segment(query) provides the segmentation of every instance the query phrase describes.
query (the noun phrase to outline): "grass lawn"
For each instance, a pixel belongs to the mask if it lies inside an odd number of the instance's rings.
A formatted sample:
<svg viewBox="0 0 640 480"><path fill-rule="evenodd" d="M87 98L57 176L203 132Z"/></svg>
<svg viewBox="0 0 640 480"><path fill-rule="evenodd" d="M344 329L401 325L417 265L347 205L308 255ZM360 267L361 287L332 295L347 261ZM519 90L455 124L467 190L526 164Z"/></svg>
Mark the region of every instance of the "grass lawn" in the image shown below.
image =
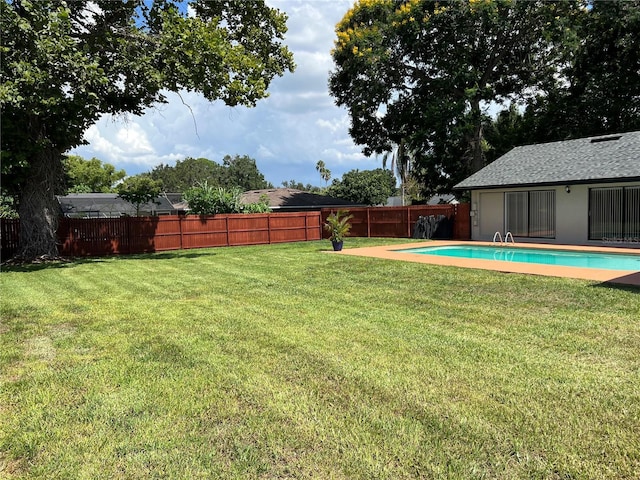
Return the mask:
<svg viewBox="0 0 640 480"><path fill-rule="evenodd" d="M640 479L640 289L605 286L586 281L499 273L329 254L329 241L279 245L195 250L126 257L88 259L62 265L4 268L0 280L0 478L319 478L323 479L482 478L517 479ZM390 240L348 239L344 248L394 242Z"/></svg>

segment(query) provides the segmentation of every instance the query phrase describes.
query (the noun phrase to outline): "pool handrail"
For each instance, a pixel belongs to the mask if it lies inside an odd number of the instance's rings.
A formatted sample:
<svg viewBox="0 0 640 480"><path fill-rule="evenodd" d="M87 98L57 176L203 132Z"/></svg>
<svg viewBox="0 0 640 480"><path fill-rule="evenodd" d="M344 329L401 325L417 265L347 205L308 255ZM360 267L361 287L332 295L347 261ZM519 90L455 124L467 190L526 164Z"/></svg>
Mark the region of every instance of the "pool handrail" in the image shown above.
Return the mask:
<svg viewBox="0 0 640 480"><path fill-rule="evenodd" d="M509 243L508 242L509 237L511 238L512 244L515 244L515 241L511 232L509 230L505 235L504 239L504 243L505 245Z"/></svg>

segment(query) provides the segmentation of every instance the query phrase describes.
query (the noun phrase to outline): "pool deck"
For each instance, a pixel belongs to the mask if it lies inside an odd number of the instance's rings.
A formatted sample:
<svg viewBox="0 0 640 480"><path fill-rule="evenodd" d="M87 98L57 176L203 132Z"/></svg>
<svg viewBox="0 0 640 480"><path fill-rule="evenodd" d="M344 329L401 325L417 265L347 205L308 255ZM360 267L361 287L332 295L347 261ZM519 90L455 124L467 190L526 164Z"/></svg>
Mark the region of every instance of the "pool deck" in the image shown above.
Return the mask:
<svg viewBox="0 0 640 480"><path fill-rule="evenodd" d="M435 265L482 269L502 272L550 276L580 279L629 285L640 286L640 272L627 272L623 271L559 266L488 260L459 258L408 253L398 251L405 249L425 247L460 245L475 245L496 246L490 242L468 241L425 241L417 243L397 244L393 245L345 249L338 253L345 255L372 257L422 263ZM568 250L578 252L592 252L640 255L640 249L540 244L525 243L508 246L510 247L537 248L555 250Z"/></svg>

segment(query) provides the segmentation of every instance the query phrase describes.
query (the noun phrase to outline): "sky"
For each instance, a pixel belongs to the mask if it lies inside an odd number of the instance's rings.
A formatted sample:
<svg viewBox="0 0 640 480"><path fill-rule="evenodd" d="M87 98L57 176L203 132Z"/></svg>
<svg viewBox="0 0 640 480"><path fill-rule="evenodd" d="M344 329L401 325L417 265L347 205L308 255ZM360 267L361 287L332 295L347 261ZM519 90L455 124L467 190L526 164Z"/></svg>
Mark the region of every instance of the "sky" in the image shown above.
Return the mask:
<svg viewBox="0 0 640 480"><path fill-rule="evenodd" d="M89 159L94 157L125 171L130 175L149 171L160 163L172 165L187 157L203 157L221 163L225 155L247 155L254 159L267 181L278 187L286 180L324 187L324 183L316 169L316 163L322 159L334 179L353 169L367 170L381 167L381 158L366 158L352 141L348 131L350 121L346 110L336 106L328 91L328 76L333 64L330 54L335 36L335 26L353 4L355 0L267 0L268 5L286 13L288 30L284 42L293 53L297 70L274 79L269 89L270 97L259 101L255 108L227 107L221 102L209 102L197 93L184 92L180 95L167 92L168 103L147 110L143 116L104 116L86 132L85 139L88 143L69 152Z"/></svg>

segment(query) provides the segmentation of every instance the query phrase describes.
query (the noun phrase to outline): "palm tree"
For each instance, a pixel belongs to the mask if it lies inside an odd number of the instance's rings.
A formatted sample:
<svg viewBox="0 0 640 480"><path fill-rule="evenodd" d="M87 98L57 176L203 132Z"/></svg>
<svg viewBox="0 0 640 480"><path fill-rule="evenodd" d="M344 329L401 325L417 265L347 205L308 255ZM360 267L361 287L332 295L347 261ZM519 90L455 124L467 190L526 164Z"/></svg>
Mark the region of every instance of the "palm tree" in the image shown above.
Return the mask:
<svg viewBox="0 0 640 480"><path fill-rule="evenodd" d="M331 177L331 172L330 170L326 168L325 163L321 160L319 160L316 165L316 169L320 174L321 178L325 181L325 186L327 186L328 182Z"/></svg>
<svg viewBox="0 0 640 480"><path fill-rule="evenodd" d="M391 151L384 154L382 159L383 165L383 169L386 168L387 160L391 160L390 170L395 171L394 173L399 177L401 184L402 205L405 206L405 197L407 186L409 180L414 153L408 147L404 139L401 139L399 143L393 147Z"/></svg>

